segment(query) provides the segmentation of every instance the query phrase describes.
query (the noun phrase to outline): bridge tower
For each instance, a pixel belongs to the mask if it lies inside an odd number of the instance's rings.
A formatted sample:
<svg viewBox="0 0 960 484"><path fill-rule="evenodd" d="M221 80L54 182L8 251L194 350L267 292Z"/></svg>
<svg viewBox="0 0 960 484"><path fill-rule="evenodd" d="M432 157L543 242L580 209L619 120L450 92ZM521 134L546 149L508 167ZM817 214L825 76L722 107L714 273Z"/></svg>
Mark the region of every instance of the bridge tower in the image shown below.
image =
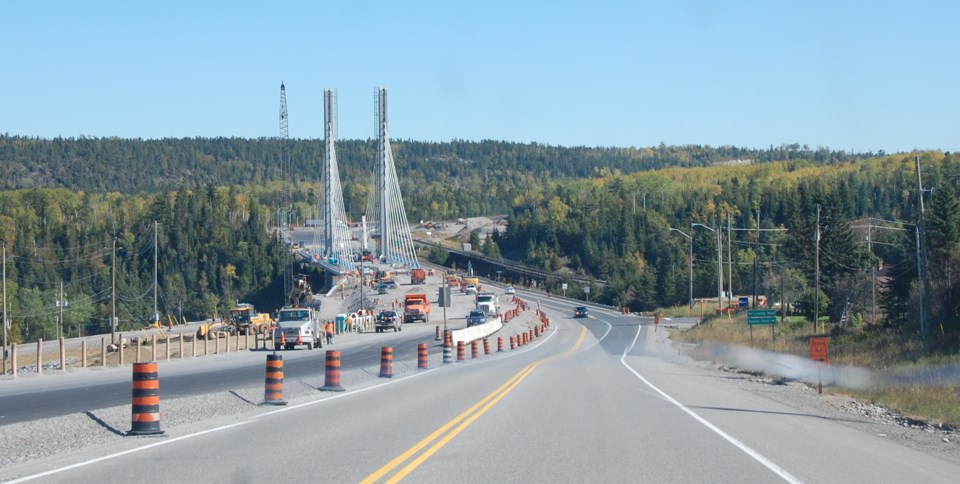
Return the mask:
<svg viewBox="0 0 960 484"><path fill-rule="evenodd" d="M380 258L388 263L405 265L411 268L420 268L408 224L387 131L387 90L381 87L376 94L376 117L378 141L377 160L379 197L377 211L380 240Z"/></svg>
<svg viewBox="0 0 960 484"><path fill-rule="evenodd" d="M323 164L324 192L324 254L328 262L332 260L335 265L351 269L353 268L353 261L350 255L351 251L351 235L344 207L342 189L338 168L335 145L337 133L336 110L336 92L327 88L324 92L324 133L325 144Z"/></svg>

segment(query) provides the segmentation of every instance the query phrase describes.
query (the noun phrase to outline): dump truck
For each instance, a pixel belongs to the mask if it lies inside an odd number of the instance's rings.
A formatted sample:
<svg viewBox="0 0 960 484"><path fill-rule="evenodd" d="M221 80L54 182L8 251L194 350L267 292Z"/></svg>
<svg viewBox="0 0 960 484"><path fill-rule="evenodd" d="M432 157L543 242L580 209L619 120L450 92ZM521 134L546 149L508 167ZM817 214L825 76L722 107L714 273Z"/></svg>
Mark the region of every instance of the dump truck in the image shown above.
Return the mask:
<svg viewBox="0 0 960 484"><path fill-rule="evenodd" d="M252 304L246 303L238 303L234 308L230 310L230 319L235 328L236 332L242 335L264 333L269 328L275 324L271 316L266 313L258 313Z"/></svg>
<svg viewBox="0 0 960 484"><path fill-rule="evenodd" d="M426 294L407 294L405 297L404 308L403 323L408 323L418 321L428 323L431 310L431 306Z"/></svg>
<svg viewBox="0 0 960 484"><path fill-rule="evenodd" d="M416 285L425 283L426 279L426 271L422 268L415 268L410 271L411 280L411 284Z"/></svg>

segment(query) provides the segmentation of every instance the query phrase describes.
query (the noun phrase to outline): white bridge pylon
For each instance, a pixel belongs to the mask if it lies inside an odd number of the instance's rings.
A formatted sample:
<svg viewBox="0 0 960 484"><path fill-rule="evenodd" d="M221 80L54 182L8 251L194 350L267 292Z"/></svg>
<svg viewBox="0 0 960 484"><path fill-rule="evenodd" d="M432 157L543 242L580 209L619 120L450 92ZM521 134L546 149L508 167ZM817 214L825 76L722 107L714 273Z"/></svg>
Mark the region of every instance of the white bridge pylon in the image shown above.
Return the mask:
<svg viewBox="0 0 960 484"><path fill-rule="evenodd" d="M376 94L376 113L378 137L378 199L376 205L376 217L367 216L377 220L376 225L380 237L379 244L380 259L390 264L403 265L413 269L420 267L408 224L387 130L387 90L381 87Z"/></svg>
<svg viewBox="0 0 960 484"><path fill-rule="evenodd" d="M336 97L334 91L327 88L324 92L324 127L325 131L324 168L323 176L325 180L324 213L324 257L329 264L349 270L354 270L351 243L351 235L344 207L342 191L335 148L336 136Z"/></svg>

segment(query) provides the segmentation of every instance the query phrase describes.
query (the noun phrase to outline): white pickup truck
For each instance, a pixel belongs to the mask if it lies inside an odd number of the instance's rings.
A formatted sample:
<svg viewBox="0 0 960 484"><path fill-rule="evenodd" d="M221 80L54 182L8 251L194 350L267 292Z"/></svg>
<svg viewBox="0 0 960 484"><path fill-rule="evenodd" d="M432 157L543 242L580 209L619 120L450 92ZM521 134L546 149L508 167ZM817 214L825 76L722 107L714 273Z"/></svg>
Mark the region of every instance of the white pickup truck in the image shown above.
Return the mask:
<svg viewBox="0 0 960 484"><path fill-rule="evenodd" d="M321 348L323 340L325 335L315 311L310 308L284 308L279 311L277 322L278 329L274 334L274 347L278 349L293 349L299 345L306 345L308 349Z"/></svg>

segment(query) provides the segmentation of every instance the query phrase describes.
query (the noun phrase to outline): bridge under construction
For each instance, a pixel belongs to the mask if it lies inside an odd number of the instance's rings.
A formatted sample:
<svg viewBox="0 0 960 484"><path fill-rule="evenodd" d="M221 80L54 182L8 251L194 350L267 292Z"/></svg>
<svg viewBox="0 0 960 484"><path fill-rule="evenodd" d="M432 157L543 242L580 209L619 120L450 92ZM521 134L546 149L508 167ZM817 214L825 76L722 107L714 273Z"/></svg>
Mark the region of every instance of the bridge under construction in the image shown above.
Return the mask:
<svg viewBox="0 0 960 484"><path fill-rule="evenodd" d="M318 244L311 250L310 259L331 272L339 274L355 271L362 262L361 254L369 254L379 262L397 267L420 268L410 231L388 134L387 101L387 89L378 88L375 95L375 114L377 142L376 170L372 175L377 190L368 202L366 211L359 221L349 219L345 207L336 151L337 131L337 98L335 90L325 89L324 94L324 153L320 175L324 188L320 208L322 233L317 234ZM281 138L285 140L288 124L285 88L281 83ZM281 170L287 171L286 152L281 154Z"/></svg>

